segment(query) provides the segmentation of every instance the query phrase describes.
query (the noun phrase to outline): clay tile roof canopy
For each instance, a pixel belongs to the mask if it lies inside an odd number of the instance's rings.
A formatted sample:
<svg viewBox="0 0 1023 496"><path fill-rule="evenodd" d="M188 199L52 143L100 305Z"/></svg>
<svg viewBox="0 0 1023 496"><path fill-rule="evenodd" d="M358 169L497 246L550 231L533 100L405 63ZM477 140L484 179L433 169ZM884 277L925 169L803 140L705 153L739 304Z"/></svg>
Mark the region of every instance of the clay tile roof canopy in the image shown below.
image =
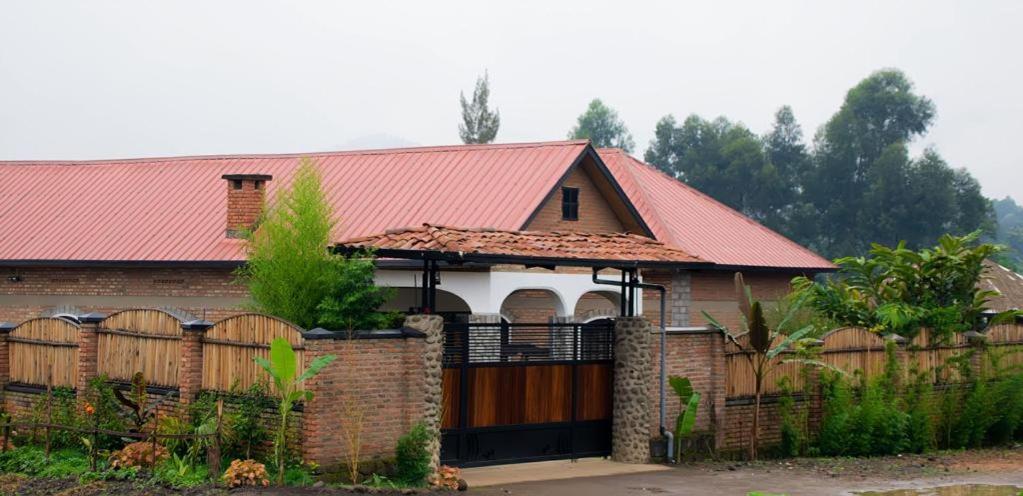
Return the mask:
<svg viewBox="0 0 1023 496"><path fill-rule="evenodd" d="M382 234L345 240L337 244L335 250L344 254L372 248L378 257L448 261L452 263L476 262L481 263L502 263L545 266L574 266L624 268L634 267L695 266L710 265L706 261L658 241L638 235L613 233L513 231L448 227L425 224L421 227L387 231Z"/></svg>

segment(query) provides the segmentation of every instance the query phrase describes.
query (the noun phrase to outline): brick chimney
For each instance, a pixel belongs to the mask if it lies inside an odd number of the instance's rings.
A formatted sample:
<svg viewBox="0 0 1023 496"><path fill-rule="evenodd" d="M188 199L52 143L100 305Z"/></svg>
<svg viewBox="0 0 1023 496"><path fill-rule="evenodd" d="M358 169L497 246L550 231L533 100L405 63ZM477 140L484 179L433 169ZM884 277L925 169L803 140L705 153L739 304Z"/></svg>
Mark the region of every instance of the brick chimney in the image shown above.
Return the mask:
<svg viewBox="0 0 1023 496"><path fill-rule="evenodd" d="M245 230L252 229L258 220L262 210L264 199L266 182L272 180L272 176L264 174L226 174L221 177L227 181L226 237L231 238L239 238Z"/></svg>

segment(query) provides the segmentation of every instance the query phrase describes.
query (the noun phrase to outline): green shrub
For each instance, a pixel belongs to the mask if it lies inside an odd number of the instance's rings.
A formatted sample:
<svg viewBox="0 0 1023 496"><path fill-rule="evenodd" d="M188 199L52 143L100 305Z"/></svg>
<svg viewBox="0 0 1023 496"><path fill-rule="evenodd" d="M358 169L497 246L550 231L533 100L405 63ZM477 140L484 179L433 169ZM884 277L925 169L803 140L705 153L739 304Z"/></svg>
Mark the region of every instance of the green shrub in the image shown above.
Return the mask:
<svg viewBox="0 0 1023 496"><path fill-rule="evenodd" d="M0 454L0 472L24 474L30 476L61 478L82 475L90 470L90 463L86 454L74 449L61 449L51 452L50 459L47 463L43 448L35 446L23 446Z"/></svg>
<svg viewBox="0 0 1023 496"><path fill-rule="evenodd" d="M158 464L153 473L153 482L166 486L178 489L200 486L207 482L210 474L206 466L202 464L193 465L187 458L174 454L172 458L164 461Z"/></svg>
<svg viewBox="0 0 1023 496"><path fill-rule="evenodd" d="M779 447L781 456L794 457L803 455L806 446L807 436L804 429L806 416L806 411L797 412L795 408L795 399L793 393L791 379L787 376L778 381L778 386L781 393L779 400L779 409L781 417L781 443Z"/></svg>
<svg viewBox="0 0 1023 496"><path fill-rule="evenodd" d="M409 432L401 436L397 441L395 469L395 479L398 483L410 486L420 486L425 485L427 478L431 475L430 470L431 454L428 447L435 437L423 422L419 422L414 425Z"/></svg>

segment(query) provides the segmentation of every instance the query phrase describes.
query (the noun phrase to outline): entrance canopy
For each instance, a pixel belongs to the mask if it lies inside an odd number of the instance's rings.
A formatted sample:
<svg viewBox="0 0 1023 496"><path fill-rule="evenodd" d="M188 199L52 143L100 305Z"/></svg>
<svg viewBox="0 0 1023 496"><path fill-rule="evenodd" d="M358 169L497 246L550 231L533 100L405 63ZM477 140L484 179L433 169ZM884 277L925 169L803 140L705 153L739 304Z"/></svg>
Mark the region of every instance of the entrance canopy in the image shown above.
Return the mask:
<svg viewBox="0 0 1023 496"><path fill-rule="evenodd" d="M648 286L639 281L638 272L639 268L695 268L713 265L683 251L650 238L632 234L522 231L510 231L446 227L425 224L421 227L389 231L378 235L350 239L335 245L334 252L353 255L370 249L379 258L423 260L422 311L428 313L436 307L436 287L439 283L439 262L451 265L474 264L506 264L553 269L558 266L589 267L593 269L593 282L621 287L621 309L623 315L633 315L637 289ZM605 268L621 270L621 281L598 279L598 271Z"/></svg>
<svg viewBox="0 0 1023 496"><path fill-rule="evenodd" d="M372 248L377 257L437 261L458 264L469 263L526 265L532 267L548 267L565 266L624 269L705 267L712 264L680 250L653 239L633 234L523 231L510 231L448 227L425 224L421 227L388 231L382 234L345 240L334 247L338 253L353 253Z"/></svg>

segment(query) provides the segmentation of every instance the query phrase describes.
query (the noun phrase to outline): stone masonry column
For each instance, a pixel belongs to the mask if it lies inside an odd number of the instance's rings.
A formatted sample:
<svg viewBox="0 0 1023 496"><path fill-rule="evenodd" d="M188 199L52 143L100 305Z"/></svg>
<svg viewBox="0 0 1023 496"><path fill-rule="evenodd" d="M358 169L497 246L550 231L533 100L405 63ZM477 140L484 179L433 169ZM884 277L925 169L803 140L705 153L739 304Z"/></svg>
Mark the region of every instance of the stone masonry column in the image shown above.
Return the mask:
<svg viewBox="0 0 1023 496"><path fill-rule="evenodd" d="M3 393L7 385L10 381L11 372L10 367L10 346L8 338L11 332L17 327L15 324L7 322L0 322L0 405L3 405Z"/></svg>
<svg viewBox="0 0 1023 496"><path fill-rule="evenodd" d="M332 452L338 450L340 445L338 431L341 427L330 419L325 419L331 408L335 408L334 400L339 393L340 385L344 380L355 380L340 376L341 367L328 367L305 382L305 389L313 393L313 400L304 405L300 448L303 460L312 461L325 465L329 459L332 463L336 457ZM309 363L321 356L339 353L340 347L334 333L321 328L316 328L303 333L306 362ZM339 360L345 360L349 357L339 356Z"/></svg>
<svg viewBox="0 0 1023 496"><path fill-rule="evenodd" d="M653 370L650 351L651 326L649 321L641 317L619 317L615 322L615 328L612 445L612 460L627 463L647 463L650 458L650 417L650 398L648 393Z"/></svg>
<svg viewBox="0 0 1023 496"><path fill-rule="evenodd" d="M79 398L84 398L89 381L97 376L98 364L98 326L107 316L100 313L90 313L79 316L80 324L78 345L79 349L76 384L76 393Z"/></svg>
<svg viewBox="0 0 1023 496"><path fill-rule="evenodd" d="M204 320L192 320L181 324L182 330L181 357L179 371L179 399L182 404L192 403L197 398L202 386L203 352L203 337L205 333L213 324Z"/></svg>
<svg viewBox="0 0 1023 496"><path fill-rule="evenodd" d="M439 467L440 453L440 430L443 396L442 386L443 330L443 320L441 316L435 315L409 315L404 322L404 326L425 334L425 342L419 359L422 367L421 381L418 386L422 395L421 412L421 419L433 435L433 439L430 446L431 454L431 467L434 471Z"/></svg>

